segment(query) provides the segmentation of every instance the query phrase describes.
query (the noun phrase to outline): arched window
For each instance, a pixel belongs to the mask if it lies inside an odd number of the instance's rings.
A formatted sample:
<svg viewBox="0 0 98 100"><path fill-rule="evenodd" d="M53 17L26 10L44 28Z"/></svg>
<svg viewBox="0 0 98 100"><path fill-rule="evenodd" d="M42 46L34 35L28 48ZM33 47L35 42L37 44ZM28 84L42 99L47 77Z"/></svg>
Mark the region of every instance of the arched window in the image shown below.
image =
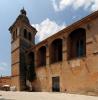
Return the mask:
<svg viewBox="0 0 98 100"><path fill-rule="evenodd" d="M24 38L27 38L27 31L28 30L24 29Z"/></svg>
<svg viewBox="0 0 98 100"><path fill-rule="evenodd" d="M16 39L17 37L17 27L16 30L15 34L16 32Z"/></svg>
<svg viewBox="0 0 98 100"><path fill-rule="evenodd" d="M68 59L74 59L72 58L82 57L86 55L86 33L85 29L81 28L80 28L78 29L77 29L70 33L69 37L68 38Z"/></svg>
<svg viewBox="0 0 98 100"><path fill-rule="evenodd" d="M17 28L15 31L15 40L17 37Z"/></svg>
<svg viewBox="0 0 98 100"><path fill-rule="evenodd" d="M39 48L38 53L38 66L45 66L46 64L46 48L47 47L43 46Z"/></svg>
<svg viewBox="0 0 98 100"><path fill-rule="evenodd" d="M62 39L58 39L54 40L51 44L50 49L50 63L53 63L57 62L62 61Z"/></svg>
<svg viewBox="0 0 98 100"><path fill-rule="evenodd" d="M16 32L14 31L12 35L12 40L14 41L16 38Z"/></svg>
<svg viewBox="0 0 98 100"><path fill-rule="evenodd" d="M28 38L31 42L32 39L32 36L30 32L28 34Z"/></svg>
<svg viewBox="0 0 98 100"><path fill-rule="evenodd" d="M84 55L84 49L83 40L79 40L78 39L76 48L77 52L77 57L80 57Z"/></svg>
<svg viewBox="0 0 98 100"><path fill-rule="evenodd" d="M12 36L13 42L15 39L15 34L13 32Z"/></svg>

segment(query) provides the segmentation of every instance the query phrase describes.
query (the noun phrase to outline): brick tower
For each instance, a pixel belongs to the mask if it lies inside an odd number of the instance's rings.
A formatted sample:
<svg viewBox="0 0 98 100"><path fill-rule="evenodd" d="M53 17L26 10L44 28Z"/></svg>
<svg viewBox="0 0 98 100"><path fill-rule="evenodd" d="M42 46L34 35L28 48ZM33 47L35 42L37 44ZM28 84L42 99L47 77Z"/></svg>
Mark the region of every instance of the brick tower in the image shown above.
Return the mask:
<svg viewBox="0 0 98 100"><path fill-rule="evenodd" d="M25 51L29 48L35 45L35 36L36 32L37 32L35 28L31 26L28 18L26 15L26 12L23 8L20 12L19 16L17 18L13 24L9 29L9 30L11 34L11 49L12 65L12 86L15 86L16 88L16 90L21 91L25 90L26 88L26 66Z"/></svg>

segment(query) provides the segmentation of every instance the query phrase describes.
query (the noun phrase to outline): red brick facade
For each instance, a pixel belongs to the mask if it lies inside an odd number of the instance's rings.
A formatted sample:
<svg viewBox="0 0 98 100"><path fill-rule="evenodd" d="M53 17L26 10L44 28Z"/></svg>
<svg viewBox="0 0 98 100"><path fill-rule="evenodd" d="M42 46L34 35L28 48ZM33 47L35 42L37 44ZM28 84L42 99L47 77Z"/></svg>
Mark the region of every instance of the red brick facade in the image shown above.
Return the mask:
<svg viewBox="0 0 98 100"><path fill-rule="evenodd" d="M0 77L0 89L2 89L6 86L10 87L11 85L11 77L10 76L6 76L4 77Z"/></svg>

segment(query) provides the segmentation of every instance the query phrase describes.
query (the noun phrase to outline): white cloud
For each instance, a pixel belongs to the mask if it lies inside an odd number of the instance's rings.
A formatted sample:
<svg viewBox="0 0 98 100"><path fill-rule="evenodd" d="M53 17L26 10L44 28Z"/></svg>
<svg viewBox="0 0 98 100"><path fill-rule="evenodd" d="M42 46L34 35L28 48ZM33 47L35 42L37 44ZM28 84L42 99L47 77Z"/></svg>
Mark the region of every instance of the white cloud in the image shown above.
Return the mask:
<svg viewBox="0 0 98 100"><path fill-rule="evenodd" d="M0 69L0 71L4 71L5 69L5 68L1 66Z"/></svg>
<svg viewBox="0 0 98 100"><path fill-rule="evenodd" d="M1 65L6 67L7 65L7 63L3 62L0 64Z"/></svg>
<svg viewBox="0 0 98 100"><path fill-rule="evenodd" d="M82 8L86 9L90 6L91 6L90 10L93 11L98 10L98 0L59 0L59 1L58 5L56 0L50 0L52 1L52 5L53 5L55 11L61 11L65 9L67 7L71 5L74 9L79 9L77 8L84 7Z"/></svg>
<svg viewBox="0 0 98 100"><path fill-rule="evenodd" d="M37 31L36 38L36 43L40 42L41 41L54 34L59 31L65 27L65 24L61 25L59 25L54 21L52 21L48 18L46 19L39 24L31 25L33 26L37 29L38 33Z"/></svg>
<svg viewBox="0 0 98 100"><path fill-rule="evenodd" d="M55 0L51 0L52 2L53 7L55 10L56 11L60 10L59 9L57 5Z"/></svg>
<svg viewBox="0 0 98 100"><path fill-rule="evenodd" d="M98 10L98 0L94 0L94 2L91 9L92 9L92 11Z"/></svg>
<svg viewBox="0 0 98 100"><path fill-rule="evenodd" d="M11 71L9 66L7 62L0 62L0 77L1 75L5 76L6 75L7 76L11 74L11 72L9 71Z"/></svg>
<svg viewBox="0 0 98 100"><path fill-rule="evenodd" d="M0 65L0 71L5 71L7 66L7 63L5 62L1 62Z"/></svg>

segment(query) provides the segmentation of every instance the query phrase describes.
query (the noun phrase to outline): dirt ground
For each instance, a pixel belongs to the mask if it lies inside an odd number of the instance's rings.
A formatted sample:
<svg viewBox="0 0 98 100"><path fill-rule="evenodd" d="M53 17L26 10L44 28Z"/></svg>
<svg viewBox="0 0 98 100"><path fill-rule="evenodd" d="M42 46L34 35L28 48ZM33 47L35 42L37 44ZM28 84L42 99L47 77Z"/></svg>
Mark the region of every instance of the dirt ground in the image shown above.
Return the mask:
<svg viewBox="0 0 98 100"><path fill-rule="evenodd" d="M57 93L43 92L13 92L9 91L11 92L6 91L8 92L0 91L0 100L98 100L98 97L96 96L89 96L81 95L71 94L61 93Z"/></svg>

